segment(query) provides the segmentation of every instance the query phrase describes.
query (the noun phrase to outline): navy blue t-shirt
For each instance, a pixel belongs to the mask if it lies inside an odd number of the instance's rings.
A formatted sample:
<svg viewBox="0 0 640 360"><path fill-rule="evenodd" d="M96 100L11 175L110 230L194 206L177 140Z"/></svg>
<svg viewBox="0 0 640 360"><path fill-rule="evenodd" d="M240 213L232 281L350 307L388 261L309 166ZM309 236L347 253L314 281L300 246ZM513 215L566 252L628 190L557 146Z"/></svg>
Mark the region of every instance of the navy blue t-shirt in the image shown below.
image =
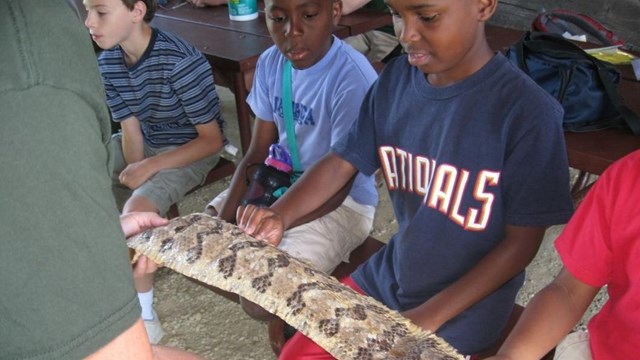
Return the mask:
<svg viewBox="0 0 640 360"><path fill-rule="evenodd" d="M505 225L528 226L546 226L566 222L573 210L569 192L568 166L561 123L564 110L555 100L499 54L475 74L456 84L439 88L430 85L420 70L408 64L406 56L402 56L389 63L366 97L359 118L351 131L332 148L366 175L382 167L399 228L388 244L355 272L352 277L366 293L399 311L416 307L461 277L504 238ZM524 278L521 273L490 295L441 327L438 333L464 354L474 354L490 346L498 339Z"/></svg>

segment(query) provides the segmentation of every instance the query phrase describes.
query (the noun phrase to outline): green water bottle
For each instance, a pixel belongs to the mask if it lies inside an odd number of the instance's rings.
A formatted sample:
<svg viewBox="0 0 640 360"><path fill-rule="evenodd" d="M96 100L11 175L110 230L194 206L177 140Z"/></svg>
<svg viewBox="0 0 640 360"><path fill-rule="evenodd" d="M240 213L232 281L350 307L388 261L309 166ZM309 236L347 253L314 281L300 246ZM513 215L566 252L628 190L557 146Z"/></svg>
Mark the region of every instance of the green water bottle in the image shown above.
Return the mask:
<svg viewBox="0 0 640 360"><path fill-rule="evenodd" d="M257 0L228 0L229 19L236 21L246 21L255 19L258 17L258 13Z"/></svg>

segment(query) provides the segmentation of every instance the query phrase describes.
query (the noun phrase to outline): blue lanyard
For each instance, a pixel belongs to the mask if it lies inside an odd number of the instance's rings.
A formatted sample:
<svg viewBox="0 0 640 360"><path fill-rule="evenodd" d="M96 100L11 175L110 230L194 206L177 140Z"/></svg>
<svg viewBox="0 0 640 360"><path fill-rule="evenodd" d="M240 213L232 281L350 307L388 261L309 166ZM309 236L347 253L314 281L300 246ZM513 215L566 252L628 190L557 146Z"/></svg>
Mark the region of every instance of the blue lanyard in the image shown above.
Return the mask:
<svg viewBox="0 0 640 360"><path fill-rule="evenodd" d="M302 168L300 162L296 144L294 123L293 116L292 89L292 65L290 61L286 59L285 66L282 78L282 104L285 123L285 128L287 136L287 140L292 161L294 174L298 174L302 172Z"/></svg>

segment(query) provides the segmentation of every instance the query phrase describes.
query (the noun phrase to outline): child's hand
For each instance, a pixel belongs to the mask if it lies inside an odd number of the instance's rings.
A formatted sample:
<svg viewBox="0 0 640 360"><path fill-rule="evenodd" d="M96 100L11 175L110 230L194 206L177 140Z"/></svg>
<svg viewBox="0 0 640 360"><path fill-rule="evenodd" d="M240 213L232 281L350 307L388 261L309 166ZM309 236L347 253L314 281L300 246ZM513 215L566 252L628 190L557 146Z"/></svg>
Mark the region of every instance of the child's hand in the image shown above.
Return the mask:
<svg viewBox="0 0 640 360"><path fill-rule="evenodd" d="M144 160L127 165L125 169L120 173L119 178L120 183L128 187L133 190L139 187L150 178L154 175L156 171L150 166L148 161Z"/></svg>
<svg viewBox="0 0 640 360"><path fill-rule="evenodd" d="M420 306L415 308L411 309L401 312L401 315L409 319L413 323L430 332L435 333L439 329L442 324L435 322L434 318L430 316L425 316L425 312L420 310Z"/></svg>
<svg viewBox="0 0 640 360"><path fill-rule="evenodd" d="M276 246L281 242L284 231L284 223L281 217L273 211L267 208L261 208L254 205L249 205L245 207L241 206L238 207L236 216L237 224L243 231L259 240L263 240L275 246Z"/></svg>
<svg viewBox="0 0 640 360"><path fill-rule="evenodd" d="M159 216L157 213L151 212L134 212L126 214L120 216L120 223L125 236L126 238L153 227L162 226L167 224L168 220Z"/></svg>

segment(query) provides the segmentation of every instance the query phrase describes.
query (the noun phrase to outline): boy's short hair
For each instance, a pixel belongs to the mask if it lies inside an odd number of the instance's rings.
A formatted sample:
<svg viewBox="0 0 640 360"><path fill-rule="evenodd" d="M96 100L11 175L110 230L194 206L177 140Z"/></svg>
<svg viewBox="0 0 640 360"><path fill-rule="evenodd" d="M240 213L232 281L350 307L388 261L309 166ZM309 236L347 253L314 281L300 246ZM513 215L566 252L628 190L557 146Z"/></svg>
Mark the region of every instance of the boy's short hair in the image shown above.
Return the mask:
<svg viewBox="0 0 640 360"><path fill-rule="evenodd" d="M147 23L151 22L154 17L157 7L157 1L155 0L122 0L123 3L129 10L133 10L134 6L138 1L142 1L146 6L147 10L143 19L146 23Z"/></svg>

